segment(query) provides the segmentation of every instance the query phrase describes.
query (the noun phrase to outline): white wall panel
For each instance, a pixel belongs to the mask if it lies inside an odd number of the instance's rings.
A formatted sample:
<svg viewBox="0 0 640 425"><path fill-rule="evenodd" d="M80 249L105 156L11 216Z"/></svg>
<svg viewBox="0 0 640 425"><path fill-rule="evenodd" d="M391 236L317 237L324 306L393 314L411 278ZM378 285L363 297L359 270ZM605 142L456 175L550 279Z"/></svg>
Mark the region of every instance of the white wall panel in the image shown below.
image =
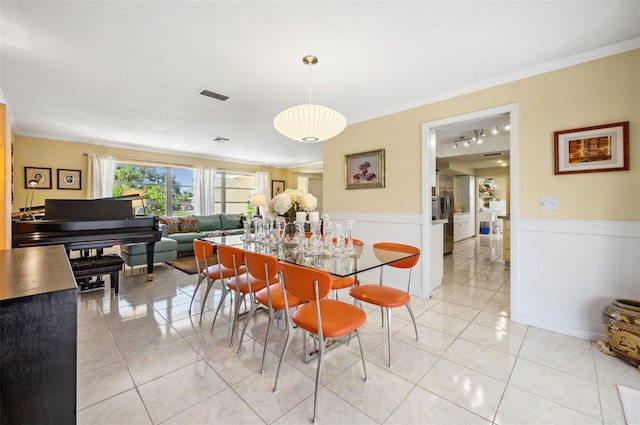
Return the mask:
<svg viewBox="0 0 640 425"><path fill-rule="evenodd" d="M594 340L605 338L601 315L602 308L616 298L640 299L640 222L524 219L519 218L517 230L517 246L511 248L518 265L517 272L512 286L517 285L518 290L512 292L512 319L538 327L574 336Z"/></svg>
<svg viewBox="0 0 640 425"><path fill-rule="evenodd" d="M354 220L353 231L353 237L362 240L367 246L377 242L396 242L420 247L422 254L427 253L428 245L422 246L422 235L421 216L417 214L372 214L327 212L332 221L345 220ZM399 289L406 290L406 283L408 279L407 271L385 267L384 282ZM422 256L420 261L414 268L412 272L412 278L411 295L427 297L428 293L426 289L426 282L423 282L421 271ZM363 282L378 282L380 272L376 271L361 273L358 278Z"/></svg>

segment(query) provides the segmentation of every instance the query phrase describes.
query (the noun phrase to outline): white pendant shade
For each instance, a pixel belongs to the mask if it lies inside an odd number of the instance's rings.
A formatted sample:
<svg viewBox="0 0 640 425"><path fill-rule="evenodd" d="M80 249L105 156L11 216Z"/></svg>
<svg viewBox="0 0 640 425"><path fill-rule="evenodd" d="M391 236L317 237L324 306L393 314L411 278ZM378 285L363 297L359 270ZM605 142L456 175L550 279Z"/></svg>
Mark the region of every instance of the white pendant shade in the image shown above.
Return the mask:
<svg viewBox="0 0 640 425"><path fill-rule="evenodd" d="M321 142L332 138L342 132L346 127L346 120L344 116L338 112L330 108L324 106L313 104L304 104L289 108L277 115L274 120L274 127L283 135L293 140L310 143L317 142Z"/></svg>

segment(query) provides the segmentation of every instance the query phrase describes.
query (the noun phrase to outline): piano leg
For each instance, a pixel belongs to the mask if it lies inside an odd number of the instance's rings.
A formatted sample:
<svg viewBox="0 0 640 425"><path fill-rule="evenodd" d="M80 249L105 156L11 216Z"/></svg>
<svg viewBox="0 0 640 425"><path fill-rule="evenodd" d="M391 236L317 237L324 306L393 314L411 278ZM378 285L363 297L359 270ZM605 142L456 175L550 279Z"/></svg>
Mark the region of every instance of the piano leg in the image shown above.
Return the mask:
<svg viewBox="0 0 640 425"><path fill-rule="evenodd" d="M147 266L147 270L148 272L147 277L147 281L152 281L154 280L153 269L153 259L154 255L155 241L153 242L147 242L146 244Z"/></svg>

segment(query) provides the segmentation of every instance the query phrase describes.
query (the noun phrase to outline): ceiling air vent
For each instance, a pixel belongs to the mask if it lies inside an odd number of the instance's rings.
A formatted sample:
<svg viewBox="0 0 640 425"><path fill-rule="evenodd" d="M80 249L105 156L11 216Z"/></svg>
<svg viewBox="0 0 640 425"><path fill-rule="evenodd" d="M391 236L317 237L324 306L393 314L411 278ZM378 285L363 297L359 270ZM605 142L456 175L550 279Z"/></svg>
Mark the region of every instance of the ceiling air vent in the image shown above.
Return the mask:
<svg viewBox="0 0 640 425"><path fill-rule="evenodd" d="M221 94L210 91L205 89L200 92L200 94L206 96L223 101L225 101L229 99L229 97Z"/></svg>
<svg viewBox="0 0 640 425"><path fill-rule="evenodd" d="M503 154L503 152L495 152L493 153L486 153L481 155L484 157L489 157L498 156L502 156Z"/></svg>
<svg viewBox="0 0 640 425"><path fill-rule="evenodd" d="M223 143L227 143L231 140L226 138L221 137L217 137L213 139L214 142Z"/></svg>

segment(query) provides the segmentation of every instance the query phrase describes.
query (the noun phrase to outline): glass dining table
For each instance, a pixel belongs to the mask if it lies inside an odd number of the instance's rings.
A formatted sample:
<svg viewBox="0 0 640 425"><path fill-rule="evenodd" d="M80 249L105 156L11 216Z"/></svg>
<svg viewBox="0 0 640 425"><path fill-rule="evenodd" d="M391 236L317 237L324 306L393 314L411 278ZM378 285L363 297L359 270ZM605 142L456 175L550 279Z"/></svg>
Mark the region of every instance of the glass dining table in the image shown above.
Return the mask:
<svg viewBox="0 0 640 425"><path fill-rule="evenodd" d="M378 268L390 263L408 258L419 254L377 248L370 245L355 245L346 243L342 245L329 245L310 247L304 242L300 245L288 245L282 241L264 240L260 241L246 235L226 235L201 238L215 245L235 246L246 251L262 253L276 256L279 260L326 271L336 277L345 277L354 276L359 273ZM307 349L307 337L306 332L303 341L303 360L306 364L318 354L317 340L314 338L314 349ZM327 349L339 341L332 340L327 343Z"/></svg>
<svg viewBox="0 0 640 425"><path fill-rule="evenodd" d="M262 253L277 256L280 260L326 271L337 277L349 277L365 271L371 270L393 262L411 257L418 254L377 248L370 245L354 246L350 249L348 243L341 247L334 245L328 249L318 249L306 248L295 245L287 246L285 244L273 245L266 242L261 243L249 240L243 235L220 236L206 237L201 239L212 243L238 247L248 251Z"/></svg>

